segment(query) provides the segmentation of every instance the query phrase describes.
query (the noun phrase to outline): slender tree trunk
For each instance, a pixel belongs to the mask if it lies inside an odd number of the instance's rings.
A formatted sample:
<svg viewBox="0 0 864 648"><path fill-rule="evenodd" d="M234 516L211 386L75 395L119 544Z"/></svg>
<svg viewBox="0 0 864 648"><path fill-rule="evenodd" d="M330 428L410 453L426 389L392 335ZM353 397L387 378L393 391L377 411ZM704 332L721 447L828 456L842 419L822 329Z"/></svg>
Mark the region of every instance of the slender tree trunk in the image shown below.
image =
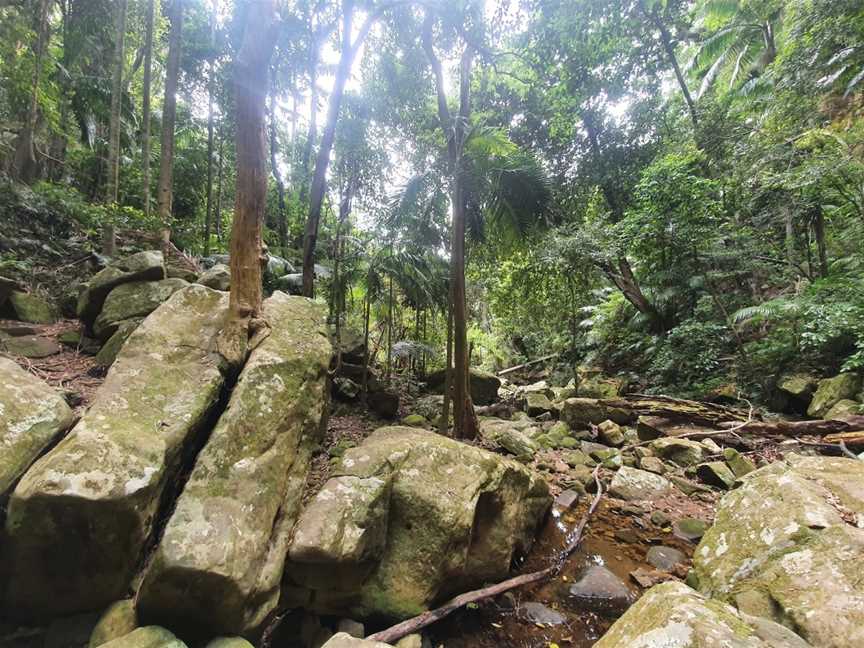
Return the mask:
<svg viewBox="0 0 864 648"><path fill-rule="evenodd" d="M311 155L314 143L317 138L318 90L317 83L317 71L320 45L317 34L313 31L313 40L310 55L309 66L310 88L309 110L310 118L307 136L301 157L300 170L302 177L297 180L300 186L299 201L301 208L305 207L308 198L309 186L309 178Z"/></svg>
<svg viewBox="0 0 864 648"><path fill-rule="evenodd" d="M18 136L12 168L12 174L15 179L28 184L33 182L37 178L39 170L36 157L35 142L35 134L38 117L38 103L42 64L49 37L48 13L50 6L50 0L39 0L39 8L34 66L29 103L24 126Z"/></svg>
<svg viewBox="0 0 864 648"><path fill-rule="evenodd" d="M816 206L813 223L813 230L816 241L819 260L819 266L820 276L824 278L828 276L828 261L825 237L824 214L821 206Z"/></svg>
<svg viewBox="0 0 864 648"><path fill-rule="evenodd" d="M228 320L218 341L218 350L232 366L240 366L245 360L251 337L267 325L260 320L262 301L262 267L264 260L262 244L262 227L266 206L267 180L267 151L265 133L265 120L269 65L277 34L275 5L274 0L258 0L248 5L242 43L235 64L234 80L236 115L236 144L237 170L235 210L230 245L231 283Z"/></svg>
<svg viewBox="0 0 864 648"><path fill-rule="evenodd" d="M652 10L650 13L645 9L644 5L640 2L643 13L647 17L649 17L659 32L662 45L672 67L678 84L688 108L694 128L698 128L698 115L696 105L690 93L685 79L677 59L670 32L663 21L663 17L659 15L656 9Z"/></svg>
<svg viewBox="0 0 864 648"><path fill-rule="evenodd" d="M342 6L343 20L342 47L329 103L327 116L320 146L317 155L315 169L310 192L310 202L304 237L303 268L303 294L308 297L314 297L314 258L323 202L326 191L326 179L330 156L335 139L335 132L345 86L350 74L354 59L378 14L369 15L362 26L352 44L352 24L354 9L354 0L343 0Z"/></svg>
<svg viewBox="0 0 864 648"><path fill-rule="evenodd" d="M271 93L270 102L270 127L269 131L271 171L277 187L278 204L279 212L277 225L281 250L283 256L288 246L287 223L287 208L285 198L286 188L278 162L277 154L278 148L277 132L275 110L275 91ZM275 69L273 74L275 87Z"/></svg>
<svg viewBox="0 0 864 648"><path fill-rule="evenodd" d="M787 205L784 209L785 241L786 255L786 259L789 266L793 273L797 270L795 248L795 238L793 212L792 208Z"/></svg>
<svg viewBox="0 0 864 648"><path fill-rule="evenodd" d="M388 307L387 336L386 379L389 385L391 380L392 370L392 348L393 328L394 294L393 280L392 275L388 277L389 284Z"/></svg>
<svg viewBox="0 0 864 648"><path fill-rule="evenodd" d="M215 90L216 71L215 67L215 28L217 7L214 1L213 10L210 19L210 41L211 53L209 63L208 96L208 130L207 153L207 182L203 250L204 257L209 256L210 252L210 243L212 220L213 182L214 131L214 120L213 97Z"/></svg>
<svg viewBox="0 0 864 648"><path fill-rule="evenodd" d="M143 124L141 149L143 194L142 198L145 217L149 219L151 206L150 189L151 180L150 175L150 143L152 69L152 63L154 16L154 0L147 0L145 19L145 44L142 105L142 120Z"/></svg>
<svg viewBox="0 0 864 648"><path fill-rule="evenodd" d="M214 214L214 227L217 238L220 242L222 239L222 208L223 186L224 152L224 146L225 138L220 127L219 146L219 155L217 175L217 179L216 200Z"/></svg>
<svg viewBox="0 0 864 648"><path fill-rule="evenodd" d="M448 435L449 429L450 410L453 381L453 370L452 366L453 352L453 318L452 305L448 305L446 316L446 350L444 391L441 417L439 421L439 432L443 435Z"/></svg>
<svg viewBox="0 0 864 648"><path fill-rule="evenodd" d="M169 39L169 47L166 65L165 95L163 108L160 165L157 189L157 199L158 215L162 226L161 234L163 245L167 253L170 240L173 191L173 171L176 110L176 100L182 43L183 0L171 0L170 11L171 29Z"/></svg>
<svg viewBox="0 0 864 648"><path fill-rule="evenodd" d="M367 290L364 301L364 356L361 391L364 404L368 393L368 369L370 361L370 351L369 347L370 329L371 299Z"/></svg>
<svg viewBox="0 0 864 648"><path fill-rule="evenodd" d="M118 203L121 114L123 83L124 53L125 30L126 26L127 0L118 0L115 12L115 45L114 52L109 137L108 164L106 185L105 202L109 204Z"/></svg>

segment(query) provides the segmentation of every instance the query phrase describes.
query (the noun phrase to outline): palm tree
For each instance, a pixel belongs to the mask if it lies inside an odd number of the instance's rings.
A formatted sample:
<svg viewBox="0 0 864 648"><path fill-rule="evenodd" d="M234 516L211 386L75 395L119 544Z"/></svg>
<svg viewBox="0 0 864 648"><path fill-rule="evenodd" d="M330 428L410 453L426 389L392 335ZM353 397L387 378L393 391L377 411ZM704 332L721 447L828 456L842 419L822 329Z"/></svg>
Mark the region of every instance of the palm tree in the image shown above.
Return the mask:
<svg viewBox="0 0 864 648"><path fill-rule="evenodd" d="M750 3L739 0L707 0L701 8L701 17L708 34L698 49L688 67L703 79L697 98L702 97L724 73L728 78L728 87L732 89L760 76L776 57L775 33L781 19L782 9L780 3Z"/></svg>

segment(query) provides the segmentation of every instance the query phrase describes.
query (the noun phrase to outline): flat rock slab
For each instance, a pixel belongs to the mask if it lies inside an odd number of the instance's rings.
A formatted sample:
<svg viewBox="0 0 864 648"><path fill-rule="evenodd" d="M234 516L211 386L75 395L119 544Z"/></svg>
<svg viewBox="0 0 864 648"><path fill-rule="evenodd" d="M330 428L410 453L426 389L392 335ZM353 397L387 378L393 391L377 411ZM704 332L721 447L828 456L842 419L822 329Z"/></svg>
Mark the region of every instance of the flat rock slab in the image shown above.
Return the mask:
<svg viewBox="0 0 864 648"><path fill-rule="evenodd" d="M264 302L263 315L271 327L270 335L252 351L232 392L231 399L201 453L171 516L139 594L139 611L145 622L157 623L185 634L205 626L211 634L250 634L277 603L289 532L295 524L311 451L319 443L327 407L327 371L332 352L326 333L324 310L310 300L277 292Z"/></svg>
<svg viewBox="0 0 864 648"><path fill-rule="evenodd" d="M58 343L51 339L45 337L29 336L24 336L12 337L0 340L0 349L9 354L34 359L44 358L60 353L61 349Z"/></svg>
<svg viewBox="0 0 864 648"><path fill-rule="evenodd" d="M809 648L809 644L788 629L776 623L742 614L727 604L706 598L680 582L667 582L651 588L619 619L593 647L595 648Z"/></svg>
<svg viewBox="0 0 864 648"><path fill-rule="evenodd" d="M5 495L15 482L39 455L58 435L70 427L75 419L73 413L60 394L54 391L49 385L20 367L13 361L0 357L0 498Z"/></svg>
<svg viewBox="0 0 864 648"><path fill-rule="evenodd" d="M742 485L721 500L713 526L708 530L694 553L693 566L699 590L708 595L730 601L747 601L747 609L793 625L813 645L851 648L864 645L864 583L860 575L860 559L864 552L864 462L852 459L787 455L785 459L743 476Z"/></svg>
<svg viewBox="0 0 864 648"><path fill-rule="evenodd" d="M101 311L105 300L110 292L116 287L122 284L137 281L157 281L165 278L166 272L161 251L143 251L115 261L93 276L79 295L76 311L79 318L87 327L91 326Z"/></svg>
<svg viewBox="0 0 864 648"><path fill-rule="evenodd" d="M124 596L154 524L165 489L177 478L183 452L194 444L219 399L224 382L220 357L211 351L227 312L228 295L200 286L192 286L175 294L133 333L96 394L93 405L65 439L35 463L18 484L11 497L6 521L7 545L3 560L11 566L3 603L24 621L101 608Z"/></svg>

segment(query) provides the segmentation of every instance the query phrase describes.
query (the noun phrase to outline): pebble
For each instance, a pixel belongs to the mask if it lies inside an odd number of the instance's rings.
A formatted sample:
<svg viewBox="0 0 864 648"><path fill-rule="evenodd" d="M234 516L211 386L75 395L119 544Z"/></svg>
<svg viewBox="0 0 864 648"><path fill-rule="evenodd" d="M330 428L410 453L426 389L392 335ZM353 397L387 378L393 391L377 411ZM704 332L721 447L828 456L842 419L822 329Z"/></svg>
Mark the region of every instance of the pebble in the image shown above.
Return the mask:
<svg viewBox="0 0 864 648"><path fill-rule="evenodd" d="M559 625L565 622L565 617L560 613L539 602L525 602L520 608L525 618L531 622L546 625Z"/></svg>
<svg viewBox="0 0 864 648"><path fill-rule="evenodd" d="M646 562L647 562L658 569L666 571L672 571L676 565L684 563L687 560L685 554L677 549L671 547L661 546L655 546L650 548L646 554Z"/></svg>

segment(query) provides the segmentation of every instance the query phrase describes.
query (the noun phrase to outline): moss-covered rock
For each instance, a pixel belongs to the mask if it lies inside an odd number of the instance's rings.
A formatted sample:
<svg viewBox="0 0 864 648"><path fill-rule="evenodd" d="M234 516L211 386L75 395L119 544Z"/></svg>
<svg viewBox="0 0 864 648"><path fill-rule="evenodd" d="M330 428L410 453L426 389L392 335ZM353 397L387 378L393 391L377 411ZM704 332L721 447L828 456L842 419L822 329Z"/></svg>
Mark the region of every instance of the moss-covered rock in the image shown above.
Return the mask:
<svg viewBox="0 0 864 648"><path fill-rule="evenodd" d="M802 373L794 373L781 376L777 383L777 389L791 397L802 400L810 400L818 385L819 380L810 374Z"/></svg>
<svg viewBox="0 0 864 648"><path fill-rule="evenodd" d="M91 278L79 295L77 306L77 314L80 320L90 327L101 311L106 298L113 289L124 283L139 281L158 281L166 277L162 253L158 251L143 251L118 260L112 263Z"/></svg>
<svg viewBox="0 0 864 648"><path fill-rule="evenodd" d="M128 319L119 323L116 330L100 349L96 356L96 363L102 367L108 367L113 363L126 341L140 324L142 320L141 318Z"/></svg>
<svg viewBox="0 0 864 648"><path fill-rule="evenodd" d="M139 593L138 608L143 620L190 632L205 626L210 634L246 634L254 631L276 604L289 535L299 513L300 499L311 453L320 441L327 412L327 370L332 350L326 335L324 311L311 300L278 292L264 302L263 315L272 327L269 336L252 351L232 392L230 402L201 452L172 514Z"/></svg>
<svg viewBox="0 0 864 648"><path fill-rule="evenodd" d="M862 404L854 400L848 399L842 399L833 405L823 417L827 420L841 419L847 416L859 414L861 412Z"/></svg>
<svg viewBox="0 0 864 648"><path fill-rule="evenodd" d="M171 278L158 281L125 283L112 290L105 300L103 308L96 319L93 328L94 334L101 340L107 340L117 331L121 322L132 319L146 317L176 292L190 284L186 281L178 278Z"/></svg>
<svg viewBox="0 0 864 648"><path fill-rule="evenodd" d="M519 463L431 432L405 427L387 427L377 430L363 444L346 452L333 479L351 476L362 480L377 479L391 482L385 549L358 586L338 579L350 567L360 568L364 565L348 562L326 562L304 563L292 560L286 567L286 580L313 592L306 596L307 603L320 613L365 617L374 615L391 618L405 618L418 613L449 595L507 575L514 553L527 550L533 542L534 530L551 503L547 485ZM341 512L331 509L329 514L349 521L355 515L347 498ZM334 587L334 581L344 584Z"/></svg>
<svg viewBox="0 0 864 648"><path fill-rule="evenodd" d="M513 422L495 418L491 418L480 421L480 430L481 436L522 460L529 460L545 441L550 448L552 444L548 437L537 436L534 440L518 428Z"/></svg>
<svg viewBox="0 0 864 648"><path fill-rule="evenodd" d="M593 647L598 648L731 648L809 648L809 644L789 630L777 624L740 613L729 605L706 598L682 583L673 581L657 585L645 593L607 632Z"/></svg>
<svg viewBox="0 0 864 648"><path fill-rule="evenodd" d="M701 592L731 601L745 595L766 599L764 609L777 620L797 628L800 634L814 645L848 647L864 645L864 583L861 579L858 561L864 550L864 462L848 459L789 455L784 462L778 462L744 476L742 486L723 497L714 524L704 536L694 555L694 573Z"/></svg>
<svg viewBox="0 0 864 648"><path fill-rule="evenodd" d="M217 264L204 272L198 279L197 283L217 290L226 291L230 290L230 271L229 267L223 264Z"/></svg>
<svg viewBox="0 0 864 648"><path fill-rule="evenodd" d="M429 427L429 421L423 416L419 414L409 414L402 419L402 424L411 427L416 427L425 428Z"/></svg>
<svg viewBox="0 0 864 648"><path fill-rule="evenodd" d="M530 416L538 416L553 410L553 406L550 400L544 393L538 392L530 392L525 395L525 411Z"/></svg>
<svg viewBox="0 0 864 648"><path fill-rule="evenodd" d="M218 401L224 383L221 358L213 353L215 337L223 325L228 303L228 295L199 286L191 286L175 294L133 332L98 391L90 409L62 442L37 461L19 482L10 499L6 523L9 576L5 583L5 604L19 617L29 618L98 609L123 596L150 535L164 490L177 478L183 452L197 439Z"/></svg>
<svg viewBox="0 0 864 648"><path fill-rule="evenodd" d="M56 308L51 304L35 294L16 291L12 291L8 298L15 313L18 320L25 322L37 324L51 324L57 321L59 315Z"/></svg>
<svg viewBox="0 0 864 648"><path fill-rule="evenodd" d="M59 345L52 339L44 337L32 335L33 336L19 336L0 339L0 350L11 355L34 359L43 358L60 353L61 349Z"/></svg>
<svg viewBox="0 0 864 648"><path fill-rule="evenodd" d="M601 400L590 398L569 398L561 403L560 418L572 428L578 430L587 428L591 425L598 425L608 419L620 425L628 424L632 417L631 412L617 407L611 406Z"/></svg>
<svg viewBox="0 0 864 648"><path fill-rule="evenodd" d="M103 644L102 648L187 648L186 644L179 639L172 633L166 629L158 626L146 626L137 629L126 635Z"/></svg>
<svg viewBox="0 0 864 648"><path fill-rule="evenodd" d="M51 387L10 360L0 357L0 499L4 495L50 442L72 425L74 415L60 394L56 393Z"/></svg>
<svg viewBox="0 0 864 648"><path fill-rule="evenodd" d="M839 402L847 399L852 400L861 388L862 381L859 375L852 373L842 373L837 376L819 381L818 387L807 410L809 416L817 418L824 418L832 408Z"/></svg>
<svg viewBox="0 0 864 648"><path fill-rule="evenodd" d="M705 451L704 447L698 442L690 439L664 437L653 441L648 445L656 456L682 467L686 467L693 466L701 462Z"/></svg>

